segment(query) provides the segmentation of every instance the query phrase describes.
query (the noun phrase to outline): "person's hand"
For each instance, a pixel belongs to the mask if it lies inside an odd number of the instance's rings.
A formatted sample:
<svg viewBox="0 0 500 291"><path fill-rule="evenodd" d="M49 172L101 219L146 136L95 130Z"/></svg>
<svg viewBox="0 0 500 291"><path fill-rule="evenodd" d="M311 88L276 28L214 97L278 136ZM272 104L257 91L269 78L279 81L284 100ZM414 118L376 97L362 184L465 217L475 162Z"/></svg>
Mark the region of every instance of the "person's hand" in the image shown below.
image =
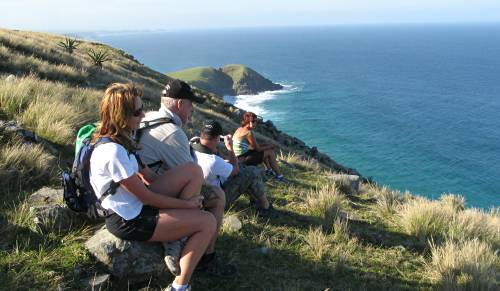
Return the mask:
<svg viewBox="0 0 500 291"><path fill-rule="evenodd" d="M187 200L188 206L187 208L192 209L190 208L194 208L201 209L202 207L202 202L204 198L203 196L199 195L195 196L194 196Z"/></svg>
<svg viewBox="0 0 500 291"><path fill-rule="evenodd" d="M224 143L226 147L227 150L231 152L233 151L233 146L232 148L233 144L232 135L230 134L224 136Z"/></svg>

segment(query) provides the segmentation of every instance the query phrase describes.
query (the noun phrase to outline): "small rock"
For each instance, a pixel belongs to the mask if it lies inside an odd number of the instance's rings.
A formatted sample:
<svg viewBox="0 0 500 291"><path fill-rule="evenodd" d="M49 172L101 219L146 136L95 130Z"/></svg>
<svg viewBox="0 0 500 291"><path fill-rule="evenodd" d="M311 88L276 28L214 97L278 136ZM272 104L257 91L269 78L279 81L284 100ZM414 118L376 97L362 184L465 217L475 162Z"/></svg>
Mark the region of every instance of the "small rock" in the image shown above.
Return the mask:
<svg viewBox="0 0 500 291"><path fill-rule="evenodd" d="M236 215L231 215L229 216L224 218L224 229L228 231L229 232L235 232L239 231L242 227L242 223L241 222Z"/></svg>
<svg viewBox="0 0 500 291"><path fill-rule="evenodd" d="M266 255L270 254L272 251L270 248L266 247L261 247L254 250L256 251L256 252L261 254Z"/></svg>
<svg viewBox="0 0 500 291"><path fill-rule="evenodd" d="M91 277L82 279L81 282L83 286L85 289L96 290L103 290L110 281L111 276L108 274L103 274L99 275L95 274L97 275Z"/></svg>
<svg viewBox="0 0 500 291"><path fill-rule="evenodd" d="M82 225L87 221L85 216L75 212L64 206L55 204L49 205L32 206L29 210L33 217L35 224L42 232L55 231L62 233L66 233L70 231L76 227L80 227Z"/></svg>
<svg viewBox="0 0 500 291"><path fill-rule="evenodd" d="M62 189L54 189L46 187L43 187L31 195L29 196L28 200L27 200L29 204L33 205L34 204L45 204L43 205L52 204L62 204L63 202L62 196L63 197Z"/></svg>
<svg viewBox="0 0 500 291"><path fill-rule="evenodd" d="M14 82L16 80L16 76L12 74L8 75L5 79L6 82Z"/></svg>
<svg viewBox="0 0 500 291"><path fill-rule="evenodd" d="M337 174L333 175L332 174L329 178L334 182L338 183L340 187L340 190L345 193L351 195L355 195L358 193L359 189L359 184L360 180L359 176L355 175Z"/></svg>

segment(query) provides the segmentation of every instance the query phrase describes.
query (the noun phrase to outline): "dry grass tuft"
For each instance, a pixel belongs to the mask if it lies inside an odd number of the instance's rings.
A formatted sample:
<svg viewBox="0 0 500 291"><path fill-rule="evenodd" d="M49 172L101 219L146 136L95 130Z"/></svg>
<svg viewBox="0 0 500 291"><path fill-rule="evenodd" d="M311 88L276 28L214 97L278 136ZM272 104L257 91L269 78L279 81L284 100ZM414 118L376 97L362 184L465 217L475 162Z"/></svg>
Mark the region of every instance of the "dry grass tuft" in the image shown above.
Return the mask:
<svg viewBox="0 0 500 291"><path fill-rule="evenodd" d="M12 183L16 183L19 181L24 185L37 184L41 182L45 182L50 178L53 167L54 157L49 154L39 145L27 145L16 143L0 148L0 187L7 189Z"/></svg>
<svg viewBox="0 0 500 291"><path fill-rule="evenodd" d="M454 212L450 207L445 207L438 201L430 201L421 197L419 197L405 204L398 210L399 222L405 232L418 238L421 242L426 243L429 239L434 239L439 241L445 238L448 232L449 224L454 218Z"/></svg>
<svg viewBox="0 0 500 291"><path fill-rule="evenodd" d="M457 211L461 211L465 209L465 198L462 196L449 193L450 194L445 194L441 195L440 200L445 206L450 207L454 210Z"/></svg>
<svg viewBox="0 0 500 291"><path fill-rule="evenodd" d="M320 261L324 258L330 248L331 245L329 241L328 236L323 233L321 226L317 228L310 228L309 230L303 237L304 242L307 249L313 258Z"/></svg>
<svg viewBox="0 0 500 291"><path fill-rule="evenodd" d="M489 245L477 239L473 239L457 243L451 240L447 240L442 246L431 245L432 260L429 264L430 273L432 278L441 284L444 290L494 290L496 289L500 275L498 268L500 261L497 251L493 251Z"/></svg>
<svg viewBox="0 0 500 291"><path fill-rule="evenodd" d="M326 184L319 188L311 190L306 196L305 201L306 206L309 213L315 216L321 217L323 220L323 226L327 229L331 229L331 228L335 221L339 218L340 212L346 202L345 196L339 191L335 184Z"/></svg>

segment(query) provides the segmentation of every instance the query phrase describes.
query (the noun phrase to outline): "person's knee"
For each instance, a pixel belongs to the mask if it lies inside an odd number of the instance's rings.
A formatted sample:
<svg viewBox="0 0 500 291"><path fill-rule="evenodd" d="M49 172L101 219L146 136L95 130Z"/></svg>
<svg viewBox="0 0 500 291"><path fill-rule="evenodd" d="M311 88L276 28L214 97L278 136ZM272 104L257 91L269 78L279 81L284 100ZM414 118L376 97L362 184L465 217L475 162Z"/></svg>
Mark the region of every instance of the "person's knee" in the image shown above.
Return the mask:
<svg viewBox="0 0 500 291"><path fill-rule="evenodd" d="M203 181L203 172L201 167L195 163L193 162L187 162L184 166L186 169L187 174L193 178L194 179L198 180Z"/></svg>
<svg viewBox="0 0 500 291"><path fill-rule="evenodd" d="M211 213L207 211L203 211L202 213L203 229L205 231L211 234L211 235L215 234L217 227L217 223L214 215Z"/></svg>

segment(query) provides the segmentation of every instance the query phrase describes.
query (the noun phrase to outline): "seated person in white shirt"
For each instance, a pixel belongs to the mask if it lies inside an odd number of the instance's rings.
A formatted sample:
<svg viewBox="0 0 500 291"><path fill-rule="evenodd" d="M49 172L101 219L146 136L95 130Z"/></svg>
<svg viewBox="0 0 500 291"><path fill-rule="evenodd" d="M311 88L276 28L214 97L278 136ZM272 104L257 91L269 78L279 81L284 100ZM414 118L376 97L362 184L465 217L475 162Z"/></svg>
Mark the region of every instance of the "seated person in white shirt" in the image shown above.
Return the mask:
<svg viewBox="0 0 500 291"><path fill-rule="evenodd" d="M108 210L109 215L105 218L107 229L115 236L127 240L161 242L174 241L184 237L189 237L180 257L181 272L166 290L189 291L189 282L194 269L215 235L216 227L215 217L211 213L200 210L202 198L200 191L203 182L201 168L193 162L174 168L162 175L158 175L139 163L134 153L138 148L131 135L133 131L138 129L141 120L144 116L141 99L142 91L133 85L116 83L107 88L100 106L100 124L94 135L94 143L103 138L113 140L95 147L90 160L90 181L98 199L105 194L113 181L120 184L115 193L103 199L102 207Z"/></svg>
<svg viewBox="0 0 500 291"><path fill-rule="evenodd" d="M240 167L237 159L233 151L231 134L223 137L225 146L229 155L227 161L220 157L217 148L218 145L221 141L222 127L217 121L211 120L206 120L203 125L198 143L193 143L192 146L195 151L198 165L202 168L205 184L222 187L226 194L226 208L236 200L243 193L249 195L252 202L256 207L257 211L260 216L269 216L273 210L272 204L268 200L266 196L260 168L253 166L248 166Z"/></svg>

